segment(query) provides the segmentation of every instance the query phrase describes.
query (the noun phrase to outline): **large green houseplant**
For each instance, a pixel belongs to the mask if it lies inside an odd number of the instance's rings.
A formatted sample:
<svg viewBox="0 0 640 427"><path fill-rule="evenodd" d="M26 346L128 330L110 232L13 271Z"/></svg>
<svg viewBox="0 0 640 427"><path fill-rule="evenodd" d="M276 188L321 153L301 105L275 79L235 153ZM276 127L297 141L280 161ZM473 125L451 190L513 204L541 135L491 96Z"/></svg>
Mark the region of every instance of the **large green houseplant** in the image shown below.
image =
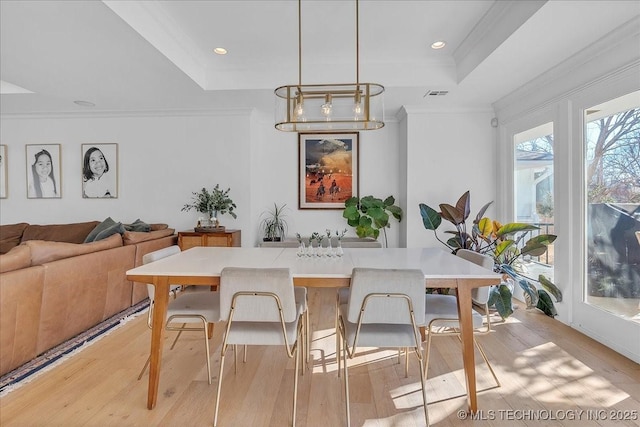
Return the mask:
<svg viewBox="0 0 640 427"><path fill-rule="evenodd" d="M439 205L440 212L422 203L419 206L424 226L428 230L433 230L436 238L453 252L463 248L489 255L494 258L494 271L502 273L505 280L511 279L522 288L528 308L538 308L551 317L557 315L554 303L549 294L553 295L558 302L562 301L562 293L545 275L539 275L537 279L526 276L521 267L524 255L542 256L557 236L549 234L540 234L529 239L523 245L519 245L532 230L540 229L532 224L520 223L501 224L483 215L492 202L485 204L479 211L472 223L470 231L467 227L467 220L470 214L470 194L467 190L454 205L444 203ZM495 307L499 314L504 318L512 314L512 289L504 282L498 286L492 287L488 304ZM446 231L451 237L444 242L436 233L443 219L454 225L456 229ZM541 289L536 288L535 283L541 285Z"/></svg>
<svg viewBox="0 0 640 427"><path fill-rule="evenodd" d="M343 212L343 217L347 219L347 224L355 228L357 236L361 238L368 237L378 238L381 229L384 235L384 239L385 247L387 247L387 241L386 228L390 227L389 217L392 216L400 222L402 220L403 212L401 208L395 204L395 200L392 195L383 200L370 195L360 198L356 197L352 197L345 201L345 208Z"/></svg>
<svg viewBox="0 0 640 427"><path fill-rule="evenodd" d="M219 216L227 213L235 219L237 216L234 210L237 206L229 196L230 188L222 191L217 183L214 188L210 191L203 187L199 192L192 192L192 202L185 204L181 210L186 211L194 210L208 215L207 219L211 219L215 222L215 226L219 227Z"/></svg>

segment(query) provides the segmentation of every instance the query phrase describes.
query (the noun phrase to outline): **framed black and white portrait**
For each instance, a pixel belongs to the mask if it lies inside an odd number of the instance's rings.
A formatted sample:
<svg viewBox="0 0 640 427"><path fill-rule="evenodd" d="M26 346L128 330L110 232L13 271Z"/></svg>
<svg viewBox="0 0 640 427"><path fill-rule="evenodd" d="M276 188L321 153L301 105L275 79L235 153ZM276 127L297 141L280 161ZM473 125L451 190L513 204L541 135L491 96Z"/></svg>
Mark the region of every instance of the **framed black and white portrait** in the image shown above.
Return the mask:
<svg viewBox="0 0 640 427"><path fill-rule="evenodd" d="M109 144L82 144L82 194L83 198L118 198L118 146L114 143Z"/></svg>
<svg viewBox="0 0 640 427"><path fill-rule="evenodd" d="M43 145L29 144L25 146L26 148L26 156L27 198L31 199L38 198L61 198L61 148L60 144L49 144Z"/></svg>

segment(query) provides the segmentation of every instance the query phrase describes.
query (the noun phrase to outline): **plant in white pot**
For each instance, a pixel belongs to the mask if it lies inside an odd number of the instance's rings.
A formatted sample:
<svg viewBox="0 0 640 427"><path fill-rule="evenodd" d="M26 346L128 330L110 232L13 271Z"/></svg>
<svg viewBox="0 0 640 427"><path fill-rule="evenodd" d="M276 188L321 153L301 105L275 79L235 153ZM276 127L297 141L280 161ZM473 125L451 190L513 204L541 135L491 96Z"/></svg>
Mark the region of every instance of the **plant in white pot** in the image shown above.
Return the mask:
<svg viewBox="0 0 640 427"><path fill-rule="evenodd" d="M211 220L216 228L224 228L219 226L219 216L229 213L234 219L238 217L234 211L236 205L229 196L230 188L222 191L217 183L214 188L210 191L203 187L199 192L193 192L192 202L185 204L181 210L184 211L196 210L196 211L207 215L207 218Z"/></svg>
<svg viewBox="0 0 640 427"><path fill-rule="evenodd" d="M263 241L280 241L285 238L288 230L288 225L285 218L286 216L286 203L279 207L275 202L273 208L262 213L262 219L260 223L260 227L263 233Z"/></svg>

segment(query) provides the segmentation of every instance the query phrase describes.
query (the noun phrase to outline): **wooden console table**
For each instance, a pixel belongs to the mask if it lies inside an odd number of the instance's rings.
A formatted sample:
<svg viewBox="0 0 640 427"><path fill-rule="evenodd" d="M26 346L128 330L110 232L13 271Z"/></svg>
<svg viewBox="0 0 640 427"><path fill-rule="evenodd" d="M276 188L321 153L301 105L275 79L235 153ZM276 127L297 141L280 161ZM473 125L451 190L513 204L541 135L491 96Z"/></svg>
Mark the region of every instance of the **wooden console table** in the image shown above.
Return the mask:
<svg viewBox="0 0 640 427"><path fill-rule="evenodd" d="M220 232L206 232L184 231L178 233L178 244L182 251L198 246L209 247L241 247L241 230L228 229Z"/></svg>

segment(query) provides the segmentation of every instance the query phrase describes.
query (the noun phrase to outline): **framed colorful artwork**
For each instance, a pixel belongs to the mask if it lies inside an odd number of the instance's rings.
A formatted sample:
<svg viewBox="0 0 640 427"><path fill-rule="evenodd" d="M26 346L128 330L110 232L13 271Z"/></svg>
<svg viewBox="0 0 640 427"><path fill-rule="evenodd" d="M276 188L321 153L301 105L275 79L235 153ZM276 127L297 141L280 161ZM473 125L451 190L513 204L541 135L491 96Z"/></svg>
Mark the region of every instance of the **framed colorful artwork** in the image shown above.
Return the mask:
<svg viewBox="0 0 640 427"><path fill-rule="evenodd" d="M82 144L82 198L118 198L118 145L114 143L106 144Z"/></svg>
<svg viewBox="0 0 640 427"><path fill-rule="evenodd" d="M29 144L25 146L26 152L27 198L61 198L61 190L62 186L61 177L61 148L60 144L47 144L43 145Z"/></svg>
<svg viewBox="0 0 640 427"><path fill-rule="evenodd" d="M299 190L299 209L343 209L345 200L358 195L359 182L358 177L358 165L359 151L358 146L359 132L349 132L345 133L299 133L299 166L298 170Z"/></svg>

